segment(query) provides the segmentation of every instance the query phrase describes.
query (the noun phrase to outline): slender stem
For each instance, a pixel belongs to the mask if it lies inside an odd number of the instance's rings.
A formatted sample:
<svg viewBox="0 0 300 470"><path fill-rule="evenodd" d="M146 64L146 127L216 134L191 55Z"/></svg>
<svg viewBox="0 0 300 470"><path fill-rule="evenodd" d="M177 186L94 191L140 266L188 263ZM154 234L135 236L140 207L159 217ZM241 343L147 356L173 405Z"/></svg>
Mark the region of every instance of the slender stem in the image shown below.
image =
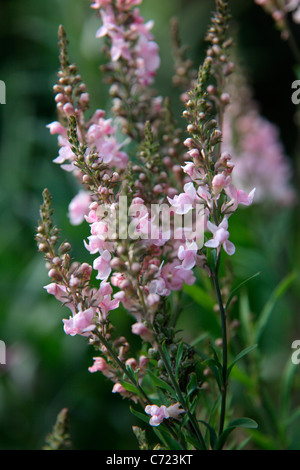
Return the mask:
<svg viewBox="0 0 300 470"><path fill-rule="evenodd" d="M222 338L222 375L223 383L221 405L221 409L219 427L219 437L223 431L225 419L226 410L227 388L228 385L227 380L228 356L227 339L227 325L226 312L223 304L222 297L220 289L219 281L219 277L220 253L217 259L216 269L213 278L215 288L218 300L219 307L221 316Z"/></svg>

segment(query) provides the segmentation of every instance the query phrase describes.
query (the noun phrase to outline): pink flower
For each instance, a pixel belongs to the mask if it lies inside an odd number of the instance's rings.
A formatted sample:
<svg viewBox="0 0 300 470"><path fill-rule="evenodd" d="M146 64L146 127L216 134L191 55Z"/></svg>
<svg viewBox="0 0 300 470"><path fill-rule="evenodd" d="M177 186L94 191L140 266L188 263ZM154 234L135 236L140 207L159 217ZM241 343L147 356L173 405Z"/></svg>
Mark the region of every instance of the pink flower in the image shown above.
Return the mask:
<svg viewBox="0 0 300 470"><path fill-rule="evenodd" d="M118 308L119 304L119 300L117 299L111 299L111 295L113 292L113 290L110 284L104 280L103 280L100 285L99 289L98 290L93 296L93 305L97 305L100 309L103 317L106 318L109 312L110 311L115 309Z"/></svg>
<svg viewBox="0 0 300 470"><path fill-rule="evenodd" d="M101 27L97 30L96 35L97 38L103 37L107 35L111 36L112 35L116 33L120 28L117 26L113 10L111 6L112 5L108 5L108 8L104 10L100 10L102 22L103 23Z"/></svg>
<svg viewBox="0 0 300 470"><path fill-rule="evenodd" d="M113 386L112 393L119 393L123 396L126 397L130 396L130 393L119 383L117 383Z"/></svg>
<svg viewBox="0 0 300 470"><path fill-rule="evenodd" d="M65 145L60 146L58 157L56 157L53 161L54 163L61 164L62 168L66 170L67 171L72 171L74 168L73 163L75 156L69 144L66 141ZM71 163L66 165L62 165L66 161L70 161Z"/></svg>
<svg viewBox="0 0 300 470"><path fill-rule="evenodd" d="M88 310L81 311L68 319L63 319L65 333L74 336L77 334L84 336L88 336L95 327L95 326L92 322L95 314L96 308L90 307Z"/></svg>
<svg viewBox="0 0 300 470"><path fill-rule="evenodd" d="M145 86L151 83L153 77L160 64L159 49L157 44L153 41L149 41L145 36L141 36L135 48L135 52L137 56L137 72L140 82Z"/></svg>
<svg viewBox="0 0 300 470"><path fill-rule="evenodd" d="M91 202L91 198L89 193L85 191L79 191L79 192L71 201L69 205L69 210L68 214L70 221L71 225L78 225L82 223L84 221L85 217L88 213L89 206Z"/></svg>
<svg viewBox="0 0 300 470"><path fill-rule="evenodd" d="M228 255L233 255L235 251L235 246L228 239L230 234L227 230L228 226L228 221L226 217L224 217L223 221L217 226L209 221L207 223L207 229L213 233L213 238L205 243L205 247L215 248L219 248L222 244L224 249Z"/></svg>
<svg viewBox="0 0 300 470"><path fill-rule="evenodd" d="M165 418L166 419L171 418L178 419L179 415L184 412L184 410L180 408L179 402L175 404L168 407L168 408L164 405L163 405L159 407L156 405L147 405L145 409L146 413L151 416L149 423L153 426L159 426Z"/></svg>
<svg viewBox="0 0 300 470"><path fill-rule="evenodd" d="M176 260L171 263L167 263L166 265L162 267L161 274L166 283L166 287L172 291L176 291L182 289L184 282L188 285L193 285L196 279L191 270L185 269L181 266L179 260Z"/></svg>
<svg viewBox="0 0 300 470"><path fill-rule="evenodd" d="M110 263L111 259L111 255L106 249L99 257L94 260L93 267L96 270L98 270L98 275L97 273L96 279L106 280L109 276L111 272L111 268Z"/></svg>
<svg viewBox="0 0 300 470"><path fill-rule="evenodd" d="M88 237L88 244L84 239L84 244L86 249L92 254L99 252L101 253L106 250L110 252L113 248L113 244L112 242L108 242L103 239L98 237L99 236L92 235Z"/></svg>
<svg viewBox="0 0 300 470"><path fill-rule="evenodd" d="M181 266L178 266L174 269L182 268L188 270L192 269L195 265L196 263L198 247L195 241L189 242L188 240L185 245L186 246L182 245L179 247L178 254L178 258L183 261L182 262Z"/></svg>
<svg viewBox="0 0 300 470"><path fill-rule="evenodd" d="M201 178L201 174L199 170L195 165L193 162L185 162L185 166L182 166L183 171L194 181L196 181L200 179Z"/></svg>
<svg viewBox="0 0 300 470"><path fill-rule="evenodd" d="M180 195L175 195L173 199L169 198L170 197L167 198L169 202L175 210L176 214L185 214L191 210L194 206L196 200L199 200L196 190L193 183L191 181L190 183L186 183L184 186L184 193L178 194Z"/></svg>
<svg viewBox="0 0 300 470"><path fill-rule="evenodd" d="M165 419L169 418L167 410L167 407L163 405L160 408L156 405L147 405L145 409L146 413L151 416L150 421L151 422L149 422L151 426L159 426L163 421Z"/></svg>
<svg viewBox="0 0 300 470"><path fill-rule="evenodd" d="M138 323L133 324L131 328L133 334L135 334L139 336L145 341L152 341L153 337L153 335L151 331L147 328L145 324L141 322L136 322Z"/></svg>
<svg viewBox="0 0 300 470"><path fill-rule="evenodd" d="M107 5L111 4L111 1L113 0L95 0L93 4L91 4L91 8L96 9L100 9L98 8L109 6Z"/></svg>
<svg viewBox="0 0 300 470"><path fill-rule="evenodd" d="M109 377L107 378L113 377L113 375L110 370L109 366L106 362L102 357L94 357L93 360L94 360L94 364L90 367L88 368L89 372L94 373L100 371L102 372L104 376Z"/></svg>
<svg viewBox="0 0 300 470"><path fill-rule="evenodd" d="M155 294L161 296L168 296L170 293L170 289L167 287L166 282L162 277L158 277L160 278L155 279L150 282L149 289L150 294Z"/></svg>
<svg viewBox="0 0 300 470"><path fill-rule="evenodd" d="M222 190L229 185L231 181L231 177L229 176L224 175L223 173L218 173L220 174L215 175L212 181L212 185L214 192L215 196L219 195Z"/></svg>
<svg viewBox="0 0 300 470"><path fill-rule="evenodd" d="M131 58L130 50L129 45L124 39L124 35L120 34L117 34L112 37L111 58L111 60L114 62L118 61L121 57L129 61Z"/></svg>
<svg viewBox="0 0 300 470"><path fill-rule="evenodd" d="M54 121L46 126L50 130L50 134L59 134L65 138L67 138L67 131L65 127L60 123L58 121Z"/></svg>
<svg viewBox="0 0 300 470"><path fill-rule="evenodd" d="M117 7L121 9L121 8L125 9L129 9L133 6L140 4L141 4L142 0L117 0Z"/></svg>
<svg viewBox="0 0 300 470"><path fill-rule="evenodd" d="M66 288L55 283L51 283L43 287L47 290L48 294L54 295L56 298L58 300L68 307L71 310L74 315L75 313L75 309L74 304L70 301Z"/></svg>

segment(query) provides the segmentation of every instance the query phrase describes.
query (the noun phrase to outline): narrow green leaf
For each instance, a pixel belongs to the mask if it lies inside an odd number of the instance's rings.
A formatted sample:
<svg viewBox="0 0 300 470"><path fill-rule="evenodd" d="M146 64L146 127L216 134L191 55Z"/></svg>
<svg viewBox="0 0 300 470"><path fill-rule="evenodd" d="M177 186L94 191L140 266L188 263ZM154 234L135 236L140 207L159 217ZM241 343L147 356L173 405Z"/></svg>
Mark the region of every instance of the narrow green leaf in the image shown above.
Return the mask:
<svg viewBox="0 0 300 470"><path fill-rule="evenodd" d="M195 373L193 373L195 372L191 373L190 379L187 386L187 397L194 392L197 388L197 377Z"/></svg>
<svg viewBox="0 0 300 470"><path fill-rule="evenodd" d="M210 439L210 444L212 449L215 449L217 442L217 436L215 430L206 422L202 420L197 420L200 422L204 424L207 428L209 433Z"/></svg>
<svg viewBox="0 0 300 470"><path fill-rule="evenodd" d="M133 415L140 419L144 422L148 424L149 424L149 419L150 419L148 415L142 413L136 410L132 407L130 405L130 410Z"/></svg>
<svg viewBox="0 0 300 470"><path fill-rule="evenodd" d="M231 422L218 439L216 445L216 449L218 450L222 449L228 437L232 431L238 427L242 428L251 429L257 429L258 425L253 419L247 418L240 418Z"/></svg>
<svg viewBox="0 0 300 470"><path fill-rule="evenodd" d="M270 318L277 301L282 297L287 290L297 277L296 273L292 272L282 280L272 293L263 310L261 313L256 325L256 343L260 340L262 333L263 333Z"/></svg>
<svg viewBox="0 0 300 470"><path fill-rule="evenodd" d="M152 381L155 386L160 388L166 390L173 396L175 395L175 393L172 387L165 381L156 376L151 370L148 370L148 374L149 374Z"/></svg>
<svg viewBox="0 0 300 470"><path fill-rule="evenodd" d="M245 356L251 351L257 347L257 345L253 345L243 350L238 354L230 365L227 370L227 378L228 378L230 374L232 369L237 362Z"/></svg>
<svg viewBox="0 0 300 470"><path fill-rule="evenodd" d="M239 304L239 317L241 325L241 333L243 340L245 343L248 341L253 344L255 336L254 333L254 326L252 318L252 314L249 301L249 297L247 291L243 289L240 295Z"/></svg>
<svg viewBox="0 0 300 470"><path fill-rule="evenodd" d="M210 310L213 309L213 308L215 304L215 300L203 289L197 285L184 285L184 286L183 290L198 304L205 308Z"/></svg>
<svg viewBox="0 0 300 470"><path fill-rule="evenodd" d="M191 347L193 347L197 345L197 344L201 342L208 337L208 334L207 333L203 333L195 339L191 344Z"/></svg>
<svg viewBox="0 0 300 470"><path fill-rule="evenodd" d="M124 389L130 392L140 396L140 392L138 388L134 385L131 383L127 382L123 380L119 381L124 388Z"/></svg>
<svg viewBox="0 0 300 470"><path fill-rule="evenodd" d="M179 345L177 352L176 358L175 375L177 381L179 376L179 372L180 364L182 359L183 353L183 344L182 341Z"/></svg>
<svg viewBox="0 0 300 470"><path fill-rule="evenodd" d="M237 286L232 290L229 296L225 306L225 309L226 311L232 299L236 293L244 284L248 283L248 282L261 274L262 273L258 272L253 275L249 277L243 281Z"/></svg>
<svg viewBox="0 0 300 470"><path fill-rule="evenodd" d="M162 344L162 350L165 357L166 362L167 361L170 368L171 370L172 368L172 366L170 358L166 345L165 340Z"/></svg>
<svg viewBox="0 0 300 470"><path fill-rule="evenodd" d="M291 405L292 389L295 375L298 366L289 360L286 366L282 377L281 384L281 402L282 420L285 424L290 418L290 411Z"/></svg>
<svg viewBox="0 0 300 470"><path fill-rule="evenodd" d="M232 428L240 427L242 428L253 429L257 429L258 425L256 421L250 418L246 418L239 418L233 421L228 425L227 429Z"/></svg>

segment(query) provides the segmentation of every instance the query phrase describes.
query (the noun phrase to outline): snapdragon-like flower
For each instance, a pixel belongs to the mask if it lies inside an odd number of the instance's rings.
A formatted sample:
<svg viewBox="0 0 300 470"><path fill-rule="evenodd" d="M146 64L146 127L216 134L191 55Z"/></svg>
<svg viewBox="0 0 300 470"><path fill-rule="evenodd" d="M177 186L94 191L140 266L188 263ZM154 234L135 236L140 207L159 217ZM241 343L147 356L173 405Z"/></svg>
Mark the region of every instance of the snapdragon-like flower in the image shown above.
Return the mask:
<svg viewBox="0 0 300 470"><path fill-rule="evenodd" d="M232 177L233 187L230 183L225 190L231 201L226 203L229 211L238 204L256 203L264 206L269 205L290 206L295 202L296 194L292 184L292 168L290 158L286 154L277 126L260 114L258 106L252 97L251 91L241 70L237 69L235 75L229 83L228 88L233 98L232 103L228 107L224 117L223 147L231 154L234 167ZM244 187L246 194L236 190L235 187ZM255 198L252 190L255 186Z"/></svg>
<svg viewBox="0 0 300 470"><path fill-rule="evenodd" d="M95 259L93 265L94 269L98 271L98 273L96 277L97 279L106 280L109 276L111 272L111 268L110 263L111 259L111 255L106 249L99 257Z"/></svg>
<svg viewBox="0 0 300 470"><path fill-rule="evenodd" d="M81 190L70 202L68 210L68 214L70 221L71 225L79 225L84 221L89 209L91 202L91 195L86 191Z"/></svg>
<svg viewBox="0 0 300 470"><path fill-rule="evenodd" d="M179 403L177 403L168 407L164 405L160 406L160 407L156 405L147 405L145 409L146 414L150 415L151 417L149 422L151 426L158 426L162 423L164 419L170 419L168 418L179 419L180 414L184 413L184 410L181 408Z"/></svg>
<svg viewBox="0 0 300 470"><path fill-rule="evenodd" d="M97 308L92 308L92 307L88 309L77 313L73 316L69 317L69 319L63 319L65 333L71 336L74 336L78 334L84 336L89 336L92 331L95 327L93 320Z"/></svg>
<svg viewBox="0 0 300 470"><path fill-rule="evenodd" d="M177 214L185 214L191 210L195 205L197 201L201 202L193 183L189 182L184 185L184 192L178 195L175 195L173 199L168 197L168 201L174 209Z"/></svg>

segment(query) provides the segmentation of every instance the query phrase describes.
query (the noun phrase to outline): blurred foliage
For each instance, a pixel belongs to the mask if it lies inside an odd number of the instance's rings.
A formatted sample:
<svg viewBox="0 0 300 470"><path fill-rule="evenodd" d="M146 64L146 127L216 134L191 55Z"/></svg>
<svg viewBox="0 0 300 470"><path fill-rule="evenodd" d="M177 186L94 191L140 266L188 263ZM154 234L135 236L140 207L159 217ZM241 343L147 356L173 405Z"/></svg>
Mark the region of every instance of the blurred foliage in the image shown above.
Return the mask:
<svg viewBox="0 0 300 470"><path fill-rule="evenodd" d="M1 48L0 77L6 84L6 105L0 105L0 283L0 338L7 344L7 364L0 367L0 449L41 449L61 409L68 408L70 416L70 431L74 449L135 449L138 445L131 427L139 424L129 411L128 403L111 393L111 385L99 374L90 374L87 369L92 363L92 351L81 337L67 337L62 330L62 319L66 312L42 289L48 280L41 255L36 251L34 236L42 190L47 186L53 197L56 223L73 246L75 257L83 260L86 253L81 240L88 235L86 226L71 227L66 216L67 207L76 190L73 179L51 161L57 154L56 138L49 135L46 125L56 119L52 87L55 82L58 64L57 35L58 24L63 24L70 40L70 56L78 65L95 107L108 108L107 88L102 83L99 66L104 59L95 36L99 23L90 9L88 0L13 1L2 0L0 24ZM236 285L256 273L261 273L239 290L231 314L233 319L238 319L238 309L243 315L242 333L256 328L267 303L269 311L258 345L258 351L246 366L255 369L255 359L259 365L260 380L247 369L237 368L233 376L232 399L236 407L259 422L259 433L254 432L253 445L263 449L283 446L300 449L297 414L290 424L290 405L295 408L299 405L300 367L290 370L291 343L300 337L298 304L300 289L298 273L300 263L298 206L288 210L254 206L236 214L231 237L238 249L230 264ZM299 138L296 107L291 103L291 84L294 79L294 59L286 43L282 42L272 22L252 0L232 0L233 25L240 56L262 113L279 127L283 143L294 165L294 185L298 186L299 170ZM191 57L199 64L203 56L203 40L214 3L210 0L144 0L141 10L145 18L155 20L154 34L160 46L162 65L155 83L159 93L170 95L177 109L177 91L170 87L172 72L172 58L170 53L169 20L174 15L179 17L183 43L189 45ZM216 340L220 334L217 314L212 313L208 282L200 278L199 290L183 292L183 301L187 307L180 321L187 338L197 329L200 335L211 330ZM237 354L241 348L250 346L243 334L233 335L232 342ZM130 338L129 321L121 310L113 314ZM296 273L283 295L276 295L276 288L290 273ZM259 396L256 389L264 390Z"/></svg>

